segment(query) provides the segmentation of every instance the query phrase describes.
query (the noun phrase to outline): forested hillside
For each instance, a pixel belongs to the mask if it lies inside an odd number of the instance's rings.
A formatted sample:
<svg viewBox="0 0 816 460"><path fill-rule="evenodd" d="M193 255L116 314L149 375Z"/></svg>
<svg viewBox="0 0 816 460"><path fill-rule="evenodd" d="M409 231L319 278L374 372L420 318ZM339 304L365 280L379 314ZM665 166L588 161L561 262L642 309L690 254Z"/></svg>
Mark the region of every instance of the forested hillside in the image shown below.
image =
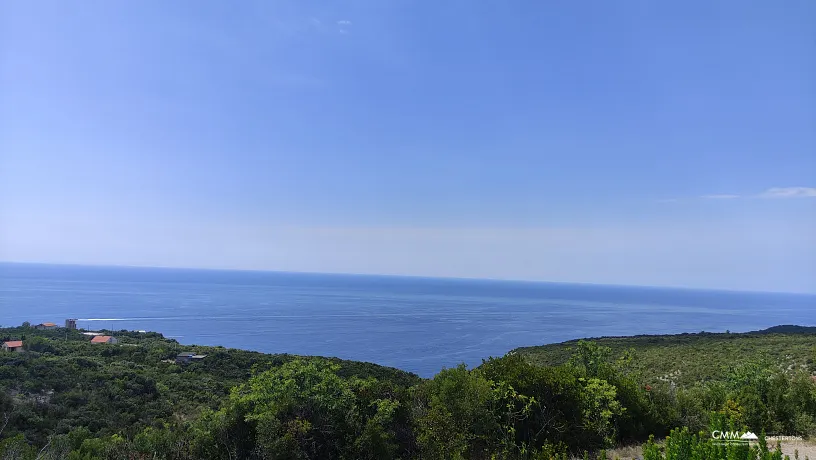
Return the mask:
<svg viewBox="0 0 816 460"><path fill-rule="evenodd" d="M469 370L463 366L441 370L432 380L372 364L323 358L271 355L214 347L183 346L156 333L110 332L120 343L94 344L80 332L61 329L43 331L25 327L0 329L2 340L24 340L24 352L0 352L1 426L0 456L4 459L220 459L384 459L391 458L456 459L525 459L566 458L570 455L600 457L606 449L625 444L646 442L651 435L661 439L677 428L670 442L645 446L649 458L782 458L780 454L744 445L714 446L708 438L690 434L714 428L805 436L816 434L816 385L811 377L815 336L806 330L782 334L704 334L590 340L518 350ZM189 351L206 357L185 364L172 362L179 353ZM683 370L664 379L674 368Z"/></svg>
<svg viewBox="0 0 816 460"><path fill-rule="evenodd" d="M272 355L220 347L183 346L174 340L163 338L160 334L123 331L107 332L117 338L119 343L115 345L89 343L92 338L74 330L37 330L30 328L0 329L2 340L23 339L26 353L0 353L0 387L3 391L0 402L3 412L11 415L4 434L23 433L27 439L39 444L44 443L48 434L82 427L94 435L107 435L118 433L131 436L143 428L165 420L186 420L196 417L205 408L217 408L229 394L230 389L246 381L253 373L276 367L297 358L291 355ZM334 359L319 359L339 365L338 374L344 377L375 377L404 386L409 386L421 380L413 374L372 364ZM204 361L178 365L173 361L177 355L186 351L207 355Z"/></svg>
<svg viewBox="0 0 816 460"><path fill-rule="evenodd" d="M652 335L587 339L598 345L611 349L612 355L618 356L628 353L632 356L631 367L642 376L646 383L672 382L685 386L712 381L721 381L727 378L730 371L736 364L753 361L770 368L780 368L791 371L797 369L809 372L816 371L814 350L816 346L816 327L776 326L765 330L746 333L707 333L667 335ZM533 347L520 348L513 351L538 365L550 366L564 364L569 360L579 340Z"/></svg>

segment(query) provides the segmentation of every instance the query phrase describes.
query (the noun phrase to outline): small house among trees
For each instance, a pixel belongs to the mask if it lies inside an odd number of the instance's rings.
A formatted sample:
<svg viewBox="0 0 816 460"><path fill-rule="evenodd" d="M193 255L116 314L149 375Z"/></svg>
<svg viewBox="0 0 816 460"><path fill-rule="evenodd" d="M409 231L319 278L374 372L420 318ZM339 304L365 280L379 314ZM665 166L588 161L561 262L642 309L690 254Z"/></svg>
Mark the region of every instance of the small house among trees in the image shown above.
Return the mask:
<svg viewBox="0 0 816 460"><path fill-rule="evenodd" d="M3 351L16 352L24 352L23 345L23 341L5 341L2 346Z"/></svg>
<svg viewBox="0 0 816 460"><path fill-rule="evenodd" d="M178 364L182 364L189 363L195 361L200 361L207 357L206 355L202 355L189 352L185 352L177 355L175 362Z"/></svg>
<svg viewBox="0 0 816 460"><path fill-rule="evenodd" d="M96 336L92 338L91 343L97 343L114 344L118 343L118 341L115 337L103 335L99 335L101 336Z"/></svg>
<svg viewBox="0 0 816 460"><path fill-rule="evenodd" d="M34 326L35 329L43 330L50 329L55 329L58 327L56 323L50 322L46 322Z"/></svg>

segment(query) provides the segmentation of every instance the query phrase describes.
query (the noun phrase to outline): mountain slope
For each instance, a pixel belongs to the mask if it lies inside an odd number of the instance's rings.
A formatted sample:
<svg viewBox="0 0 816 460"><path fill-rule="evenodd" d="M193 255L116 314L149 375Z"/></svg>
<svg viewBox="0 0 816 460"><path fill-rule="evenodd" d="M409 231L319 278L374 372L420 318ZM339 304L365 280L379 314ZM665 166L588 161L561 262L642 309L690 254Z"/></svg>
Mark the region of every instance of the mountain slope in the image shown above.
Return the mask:
<svg viewBox="0 0 816 460"><path fill-rule="evenodd" d="M812 372L816 371L816 327L790 326L776 326L765 330L743 333L705 333L666 335L646 335L626 337L606 337L586 339L612 349L613 357L619 357L629 350L633 355L632 366L648 381L654 382L670 380L679 385L688 385L698 382L724 379L730 369L738 364L753 360L788 369L800 368ZM556 365L566 363L579 340L561 343L521 348L512 351L539 365Z"/></svg>

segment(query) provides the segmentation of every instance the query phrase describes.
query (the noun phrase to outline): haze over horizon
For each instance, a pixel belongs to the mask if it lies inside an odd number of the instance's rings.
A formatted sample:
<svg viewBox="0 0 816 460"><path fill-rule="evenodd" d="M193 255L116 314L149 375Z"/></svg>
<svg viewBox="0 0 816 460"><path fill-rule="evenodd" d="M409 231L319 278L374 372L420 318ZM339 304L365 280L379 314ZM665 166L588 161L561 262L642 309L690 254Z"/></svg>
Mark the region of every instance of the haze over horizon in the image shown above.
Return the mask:
<svg viewBox="0 0 816 460"><path fill-rule="evenodd" d="M509 278L462 277L452 276L433 276L392 273L323 272L319 271L299 271L206 267L191 267L166 265L162 266L144 265L109 265L65 263L35 262L0 261L0 268L36 267L113 270L121 269L193 272L240 273L255 273L277 275L311 275L320 276L390 278L457 281L470 282L520 283L538 285L593 286L598 287L671 290L725 292L752 294L792 295L797 296L814 297L816 293L804 291L780 291L749 289L706 288L677 285L621 284L583 282L565 282L529 279ZM12 271L19 278L20 273ZM86 318L82 320L91 320Z"/></svg>
<svg viewBox="0 0 816 460"><path fill-rule="evenodd" d="M561 4L379 1L251 1L236 5L212 1L178 3L113 1L4 3L0 8L0 232L0 261L383 274L816 293L816 3L806 0L776 2L566 2Z"/></svg>

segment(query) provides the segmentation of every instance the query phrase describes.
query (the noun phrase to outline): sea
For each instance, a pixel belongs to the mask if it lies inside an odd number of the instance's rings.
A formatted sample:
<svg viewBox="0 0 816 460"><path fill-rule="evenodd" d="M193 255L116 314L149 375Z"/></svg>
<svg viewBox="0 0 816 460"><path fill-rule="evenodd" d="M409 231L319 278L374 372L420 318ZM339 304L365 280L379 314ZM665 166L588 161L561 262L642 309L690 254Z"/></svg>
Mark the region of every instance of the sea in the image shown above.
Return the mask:
<svg viewBox="0 0 816 460"><path fill-rule="evenodd" d="M0 267L0 326L51 321L62 325L66 318L78 318L78 327L90 330L142 330L159 332L184 344L214 345L273 353L330 356L396 367L428 378L445 367L479 365L485 358L504 355L513 348L546 344L587 337L694 332L744 332L783 324L816 325L816 295L509 281L383 276L120 267L107 267L2 263Z"/></svg>

